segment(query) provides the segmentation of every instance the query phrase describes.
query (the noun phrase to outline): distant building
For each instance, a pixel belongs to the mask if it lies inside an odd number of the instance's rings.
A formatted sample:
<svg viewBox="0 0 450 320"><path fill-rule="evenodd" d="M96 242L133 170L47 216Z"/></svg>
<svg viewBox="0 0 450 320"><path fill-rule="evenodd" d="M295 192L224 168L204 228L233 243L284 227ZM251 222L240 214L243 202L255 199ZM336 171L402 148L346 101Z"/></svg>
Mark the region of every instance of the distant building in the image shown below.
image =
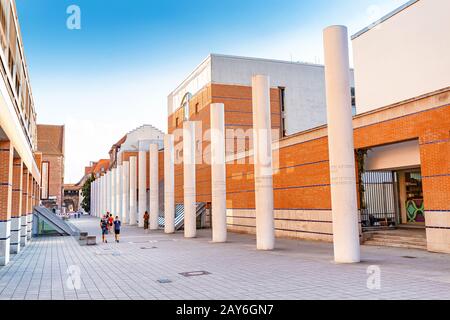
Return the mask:
<svg viewBox="0 0 450 320"><path fill-rule="evenodd" d="M38 143L38 150L42 155L41 174L42 172L41 195L42 204L47 207L61 210L63 207L63 201L64 169L65 127L56 125L37 125Z"/></svg>
<svg viewBox="0 0 450 320"><path fill-rule="evenodd" d="M227 109L226 125L227 129L247 129L252 127L251 102L251 79L253 75L260 74L269 75L271 82L272 120L274 129L279 129L279 136L284 137L322 125L326 124L325 74L323 65L245 57L211 54L168 96L169 132L182 127L183 121L187 119L194 120L208 112L207 104L216 102L225 103ZM353 84L353 71L351 71L351 81ZM353 86L347 89L354 93Z"/></svg>

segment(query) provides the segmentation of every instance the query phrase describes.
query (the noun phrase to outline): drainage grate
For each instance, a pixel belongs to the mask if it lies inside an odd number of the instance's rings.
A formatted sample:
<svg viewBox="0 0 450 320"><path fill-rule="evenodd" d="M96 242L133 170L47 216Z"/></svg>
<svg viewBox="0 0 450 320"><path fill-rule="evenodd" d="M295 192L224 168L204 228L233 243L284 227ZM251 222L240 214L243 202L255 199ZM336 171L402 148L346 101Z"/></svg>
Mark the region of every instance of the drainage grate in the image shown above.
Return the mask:
<svg viewBox="0 0 450 320"><path fill-rule="evenodd" d="M410 259L417 259L417 257L409 256L404 256L401 258Z"/></svg>
<svg viewBox="0 0 450 320"><path fill-rule="evenodd" d="M168 279L160 279L156 281L159 283L164 284L172 283L172 281Z"/></svg>
<svg viewBox="0 0 450 320"><path fill-rule="evenodd" d="M189 272L179 273L179 274L185 277L193 277L209 275L212 273L205 271L191 271L193 272Z"/></svg>
<svg viewBox="0 0 450 320"><path fill-rule="evenodd" d="M156 249L158 248L154 246L152 247L140 247L141 250L145 250Z"/></svg>

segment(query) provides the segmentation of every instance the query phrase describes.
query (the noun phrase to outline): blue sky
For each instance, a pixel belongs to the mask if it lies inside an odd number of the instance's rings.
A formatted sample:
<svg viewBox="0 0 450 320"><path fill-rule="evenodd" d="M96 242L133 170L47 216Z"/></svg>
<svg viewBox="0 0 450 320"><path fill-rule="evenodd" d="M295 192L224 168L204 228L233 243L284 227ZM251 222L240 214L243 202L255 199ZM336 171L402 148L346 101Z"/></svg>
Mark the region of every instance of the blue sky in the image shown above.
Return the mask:
<svg viewBox="0 0 450 320"><path fill-rule="evenodd" d="M109 148L127 132L145 123L167 130L166 96L210 53L217 53L309 62L323 63L322 28L332 24L346 24L351 34L356 32L402 4L407 0L198 0L185 1L163 0L132 0L128 1L106 0L16 0L39 123L66 124L66 183L78 182L90 160L108 157ZM70 30L66 27L67 7L74 4L81 8L81 30Z"/></svg>

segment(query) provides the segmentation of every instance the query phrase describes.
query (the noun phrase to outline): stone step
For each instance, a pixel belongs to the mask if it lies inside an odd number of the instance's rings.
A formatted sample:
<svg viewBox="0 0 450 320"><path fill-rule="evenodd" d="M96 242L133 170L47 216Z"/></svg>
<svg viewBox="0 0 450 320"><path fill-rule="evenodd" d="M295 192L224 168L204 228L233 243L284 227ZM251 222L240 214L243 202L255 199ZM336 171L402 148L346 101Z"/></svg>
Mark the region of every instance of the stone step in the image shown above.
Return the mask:
<svg viewBox="0 0 450 320"><path fill-rule="evenodd" d="M426 238L426 233L424 232L394 232L396 231L388 232L379 231L377 232L369 232L366 234L373 235L377 235L391 237L403 237L422 238Z"/></svg>
<svg viewBox="0 0 450 320"><path fill-rule="evenodd" d="M369 241L365 241L364 245L373 246L383 246L388 247L403 248L412 249L427 250L427 246L426 244L422 245L409 243L401 243L391 242L381 241L367 240Z"/></svg>
<svg viewBox="0 0 450 320"><path fill-rule="evenodd" d="M373 236L369 238L369 240L388 241L394 241L399 242L397 241L406 242L421 242L425 243L427 242L426 238L416 237L403 237L387 236L377 235L373 235Z"/></svg>

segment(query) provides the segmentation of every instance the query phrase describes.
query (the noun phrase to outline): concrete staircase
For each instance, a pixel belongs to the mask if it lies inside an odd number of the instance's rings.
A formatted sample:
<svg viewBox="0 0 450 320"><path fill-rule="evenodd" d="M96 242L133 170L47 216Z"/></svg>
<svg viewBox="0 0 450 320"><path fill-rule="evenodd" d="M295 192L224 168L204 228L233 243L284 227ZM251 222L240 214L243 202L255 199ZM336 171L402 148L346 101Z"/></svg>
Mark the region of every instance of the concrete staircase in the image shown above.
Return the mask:
<svg viewBox="0 0 450 320"><path fill-rule="evenodd" d="M375 246L381 246L412 249L427 250L426 233L424 229L398 229L394 230L388 230L369 232L365 234L365 239L364 245Z"/></svg>

